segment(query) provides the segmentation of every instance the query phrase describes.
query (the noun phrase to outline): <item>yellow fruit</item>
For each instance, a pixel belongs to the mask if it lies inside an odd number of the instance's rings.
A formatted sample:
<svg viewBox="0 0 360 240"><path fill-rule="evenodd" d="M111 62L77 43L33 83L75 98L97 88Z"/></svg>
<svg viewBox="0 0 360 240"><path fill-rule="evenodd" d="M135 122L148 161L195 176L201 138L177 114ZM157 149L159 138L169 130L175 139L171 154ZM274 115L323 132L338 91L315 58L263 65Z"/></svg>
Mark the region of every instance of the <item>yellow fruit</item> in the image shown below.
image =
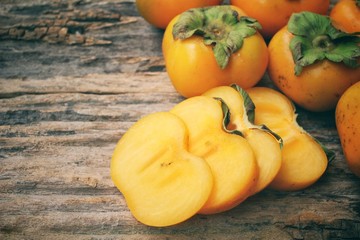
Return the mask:
<svg viewBox="0 0 360 240"><path fill-rule="evenodd" d="M273 181L269 186L275 189L288 191L303 189L313 184L322 176L326 169L328 164L328 159L325 151L322 146L301 127L297 124L295 109L291 101L284 95L277 91L269 88L262 87L258 87L246 90L256 106L255 111L255 124L264 124L281 137L284 143L282 150L282 164L279 172Z"/></svg>
<svg viewBox="0 0 360 240"><path fill-rule="evenodd" d="M199 211L207 201L213 187L213 179L211 171L207 163L202 159L188 152L188 132L186 127L179 117L167 112L160 112L151 114L141 119L130 128L119 141L115 149L111 162L111 176L114 183L124 196L131 212L137 220L147 225L160 227L173 225L181 222L191 217Z"/></svg>
<svg viewBox="0 0 360 240"><path fill-rule="evenodd" d="M233 87L227 86L216 87L204 93L203 95L222 99L228 107L230 112L230 120L227 127L230 131L239 131L249 143L255 155L259 169L259 177L257 182L253 189L253 193L256 193L262 190L270 184L277 174L280 169L281 163L281 151L279 141L275 136L265 129L263 129L259 126L255 125L248 119L253 117L254 106L251 100L244 90L234 85Z"/></svg>
<svg viewBox="0 0 360 240"><path fill-rule="evenodd" d="M170 112L180 117L184 122L189 130L189 152L203 158L210 165L214 180L214 186L212 191L208 200L198 213L211 214L221 212L233 208L248 197L256 181L258 174L258 169L255 157L250 145L244 138L235 134L230 134L223 129L223 114L221 102L212 98L203 96L197 96L185 100L174 107Z"/></svg>
<svg viewBox="0 0 360 240"><path fill-rule="evenodd" d="M348 165L351 171L359 177L360 177L360 115L360 82L359 82L349 87L341 97L337 105L335 114L336 118L336 124L342 147Z"/></svg>

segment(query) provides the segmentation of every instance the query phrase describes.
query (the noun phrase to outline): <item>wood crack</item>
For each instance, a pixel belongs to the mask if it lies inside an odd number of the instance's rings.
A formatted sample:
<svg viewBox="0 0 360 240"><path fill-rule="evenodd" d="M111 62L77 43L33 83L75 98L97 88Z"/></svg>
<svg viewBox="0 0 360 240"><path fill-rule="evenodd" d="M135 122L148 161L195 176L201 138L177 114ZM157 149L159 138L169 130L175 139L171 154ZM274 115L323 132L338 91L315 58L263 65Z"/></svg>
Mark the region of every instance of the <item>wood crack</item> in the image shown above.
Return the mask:
<svg viewBox="0 0 360 240"><path fill-rule="evenodd" d="M62 8L55 10L51 10L43 12L43 15L40 15L40 19L30 22L16 24L11 26L0 26L0 40L8 40L41 41L52 43L59 43L69 45L82 45L86 46L101 45L108 45L112 44L112 40L94 38L88 34L89 32L104 28L108 28L118 26L121 22L121 15L118 13L114 13L100 9L91 9L89 10L68 8L64 5ZM41 6L39 11L43 10Z"/></svg>

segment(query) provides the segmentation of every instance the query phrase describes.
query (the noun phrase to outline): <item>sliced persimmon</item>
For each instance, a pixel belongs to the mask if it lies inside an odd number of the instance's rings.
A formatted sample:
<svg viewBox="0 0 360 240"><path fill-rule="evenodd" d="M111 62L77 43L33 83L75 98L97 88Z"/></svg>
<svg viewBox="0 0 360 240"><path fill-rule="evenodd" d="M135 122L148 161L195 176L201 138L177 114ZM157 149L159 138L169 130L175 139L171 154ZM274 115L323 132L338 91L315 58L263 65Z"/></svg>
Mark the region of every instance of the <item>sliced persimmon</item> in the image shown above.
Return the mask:
<svg viewBox="0 0 360 240"><path fill-rule="evenodd" d="M271 188L281 190L301 190L315 183L322 175L326 170L328 161L325 153L322 148L313 138L306 134L299 132L297 135L290 139L286 139L282 151L283 161L280 170L278 174L270 185Z"/></svg>
<svg viewBox="0 0 360 240"><path fill-rule="evenodd" d="M147 225L160 227L173 225L182 222L196 214L203 206L208 199L213 187L213 179L211 171L208 165L203 159L188 152L188 131L182 120L174 114L166 112L161 112L148 115L141 119L130 128L119 141L115 149L111 162L111 176L114 183L122 193L133 216L139 221Z"/></svg>
<svg viewBox="0 0 360 240"><path fill-rule="evenodd" d="M251 192L258 176L258 169L254 153L251 148L250 144L242 137L238 135L229 133L224 130L223 125L224 115L222 109L222 102L206 96L197 96L185 100L174 107L170 112L180 117L185 123L189 131L189 151L194 154L205 159L211 168L214 179L214 186L208 200L198 213L211 214L228 210L234 207L247 198Z"/></svg>
<svg viewBox="0 0 360 240"><path fill-rule="evenodd" d="M315 183L324 173L328 165L328 160L332 155L327 156L328 151L316 140L299 125L296 120L297 116L294 106L290 100L281 93L273 89L262 87L256 87L248 90L247 91L256 106L255 111L255 124L264 124L277 134L283 139L282 162L280 170L274 180L269 186L274 189L288 191L304 189Z"/></svg>
<svg viewBox="0 0 360 240"><path fill-rule="evenodd" d="M275 177L280 169L281 163L281 146L280 139L266 128L253 124L253 117L254 107L253 103L245 91L236 85L231 86L223 86L214 88L204 93L203 95L222 99L226 104L230 112L230 120L226 127L231 131L236 131L240 132L250 145L255 155L259 169L259 177L253 190L253 194L257 193L269 185Z"/></svg>

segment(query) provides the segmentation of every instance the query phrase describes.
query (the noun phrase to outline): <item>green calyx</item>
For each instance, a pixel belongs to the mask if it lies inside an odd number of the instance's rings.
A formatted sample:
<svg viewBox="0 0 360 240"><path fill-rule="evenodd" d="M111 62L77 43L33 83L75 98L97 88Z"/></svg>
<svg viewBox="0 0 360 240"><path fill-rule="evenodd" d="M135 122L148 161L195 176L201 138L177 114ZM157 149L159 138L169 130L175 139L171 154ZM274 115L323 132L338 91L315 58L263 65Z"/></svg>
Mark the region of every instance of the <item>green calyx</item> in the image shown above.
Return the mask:
<svg viewBox="0 0 360 240"><path fill-rule="evenodd" d="M360 38L357 33L350 34L341 31L333 26L329 17L309 12L302 12L300 13L296 13L291 16L288 23L288 31L294 35L290 43L290 49L292 53L295 64L295 75L300 75L304 67L325 59L337 63L341 62L351 68L359 67L358 58L360 55Z"/></svg>
<svg viewBox="0 0 360 240"><path fill-rule="evenodd" d="M237 91L240 94L244 101L244 106L246 114L247 117L250 123L254 124L255 120L255 105L254 103L247 92L237 84L231 84L230 88L231 87Z"/></svg>
<svg viewBox="0 0 360 240"><path fill-rule="evenodd" d="M194 35L202 36L204 39L204 44L213 46L214 55L217 62L221 69L225 69L228 64L231 55L237 51L242 47L245 38L254 35L261 26L255 19L243 16L239 17L237 12L230 7L231 6L217 6L202 8L197 8L191 9L181 14L178 20L174 25L173 30L173 35L174 39L179 39L183 40L189 38Z"/></svg>
<svg viewBox="0 0 360 240"><path fill-rule="evenodd" d="M277 141L279 143L279 147L282 148L283 146L283 139L277 134L272 131L265 125L261 125L259 126L254 124L255 116L255 105L254 103L247 92L239 86L235 84L233 84L230 86L234 89L240 94L244 101L244 106L246 114L246 116L249 122L253 125L252 128L261 130L267 133L272 135ZM219 101L220 101L222 109L223 115L222 127L225 132L232 134L238 135L242 137L245 137L243 133L239 130L235 129L236 130L229 130L228 127L231 117L231 113L229 108L225 102L220 98L214 98Z"/></svg>
<svg viewBox="0 0 360 240"><path fill-rule="evenodd" d="M231 87L235 89L242 97L244 101L244 105L246 113L246 115L250 123L254 125L252 126L255 128L257 128L270 134L276 139L279 144L279 145L282 150L283 144L283 139L277 134L270 129L265 125L262 125L258 126L254 124L255 120L255 109L256 107L254 103L247 92L239 86L235 84L232 84Z"/></svg>

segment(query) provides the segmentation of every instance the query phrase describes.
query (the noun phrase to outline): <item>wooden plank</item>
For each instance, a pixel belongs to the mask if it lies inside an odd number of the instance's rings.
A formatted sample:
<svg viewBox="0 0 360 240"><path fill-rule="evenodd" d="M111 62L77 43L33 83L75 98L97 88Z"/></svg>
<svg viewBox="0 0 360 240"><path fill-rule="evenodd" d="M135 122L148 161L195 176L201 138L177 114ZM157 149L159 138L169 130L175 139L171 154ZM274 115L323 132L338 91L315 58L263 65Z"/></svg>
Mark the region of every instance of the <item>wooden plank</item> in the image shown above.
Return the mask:
<svg viewBox="0 0 360 240"><path fill-rule="evenodd" d="M11 82L8 88L4 88L3 97L0 101L1 124L0 128L1 158L2 165L0 176L1 219L7 219L0 222L1 235L8 237L33 236L57 239L96 236L117 236L135 239L145 236L164 239L169 236L175 236L187 238L197 237L201 239L216 238L230 239L240 234L246 238L271 237L278 239L290 239L295 238L318 239L357 237L359 233L359 181L349 172L343 158L333 120L324 122L334 113L314 115L302 110L299 117L307 130L325 140L325 145L337 152L337 156L322 179L312 187L303 191L288 193L267 190L249 199L238 207L230 211L212 216L196 216L190 220L175 227L156 229L144 226L133 219L121 195L113 185L109 175L109 164L111 155L117 141L128 128L140 117L155 111L166 111L182 99L172 87L165 73L102 75L90 75L76 78L66 77L58 77L44 81L34 79L18 80L0 79L0 86L4 86Z"/></svg>
<svg viewBox="0 0 360 240"><path fill-rule="evenodd" d="M2 43L0 47L0 68L1 66L0 77L11 78L23 78L34 77L42 79L57 76L79 76L91 73L107 73L157 71L164 71L164 66L161 51L162 30L157 30L145 22L136 12L133 1L59 1L40 0L35 2L13 1L6 1L1 3L4 7L0 9L0 39ZM22 71L17 67L22 65ZM18 44L19 40L23 44Z"/></svg>
<svg viewBox="0 0 360 240"><path fill-rule="evenodd" d="M173 88L165 71L161 51L161 40L163 32L152 27L138 16L133 0L89 0L61 1L39 0L32 1L10 0L1 0L0 14L0 239L322 239L360 239L360 180L351 173L346 165L335 126L334 112L315 114L298 108L298 122L309 132L337 154L325 174L316 184L305 190L293 192L280 192L268 189L250 198L233 210L210 216L198 215L179 225L167 228L151 228L138 223L132 216L121 193L114 187L109 174L110 158L117 142L132 124L144 115L159 111L167 111L183 99ZM42 27L46 19L49 24L58 35L43 36L32 34L37 27ZM84 42L73 43L69 39L74 33L76 23ZM73 21L70 25L54 21L59 17ZM273 87L266 75L260 85ZM61 36L60 30L67 26L67 33ZM24 32L17 36L15 30Z"/></svg>

